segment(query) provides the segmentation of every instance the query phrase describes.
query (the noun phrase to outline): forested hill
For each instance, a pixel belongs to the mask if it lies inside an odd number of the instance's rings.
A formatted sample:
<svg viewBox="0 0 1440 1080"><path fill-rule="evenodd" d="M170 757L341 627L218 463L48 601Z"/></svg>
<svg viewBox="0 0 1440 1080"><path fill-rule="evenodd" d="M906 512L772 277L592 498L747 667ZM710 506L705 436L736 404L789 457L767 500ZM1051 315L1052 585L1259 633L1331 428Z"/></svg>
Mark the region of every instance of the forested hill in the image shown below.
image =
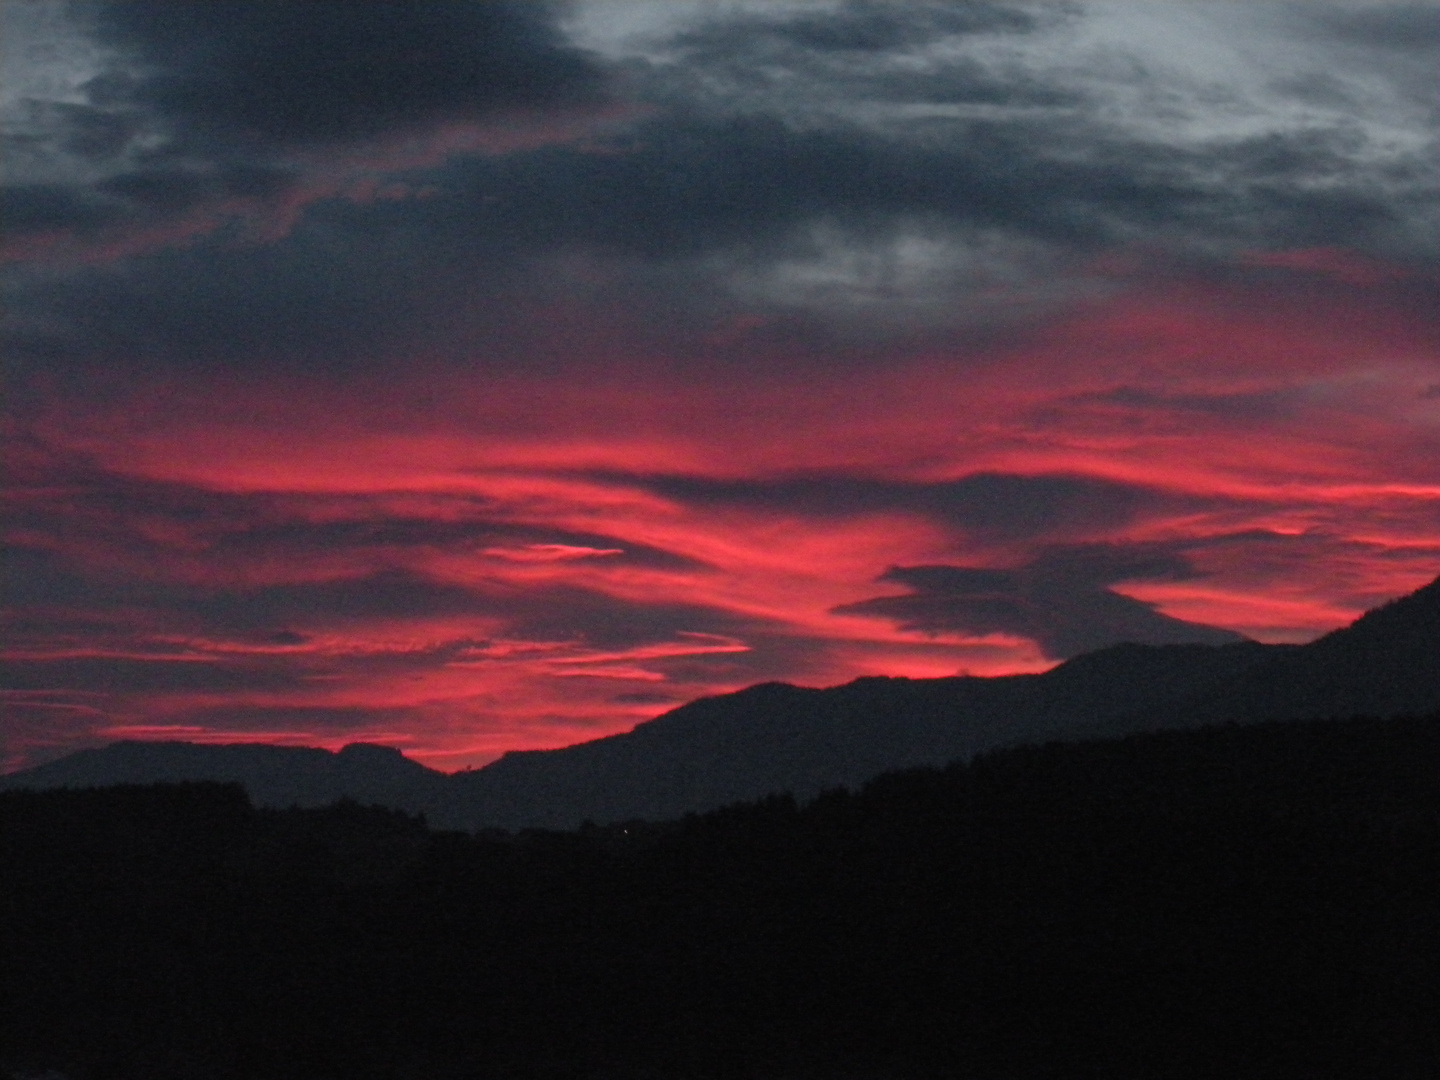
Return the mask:
<svg viewBox="0 0 1440 1080"><path fill-rule="evenodd" d="M856 792L830 791L804 807L783 796L665 823L486 836L435 833L403 814L348 804L313 810L253 810L239 786L182 785L0 794L0 1076L61 1080L579 1078L949 1077L1019 1080L1037 1077L1424 1078L1440 1075L1440 907L1440 715L1419 718L1233 726L989 753L966 765L885 775Z"/></svg>
<svg viewBox="0 0 1440 1080"><path fill-rule="evenodd" d="M624 733L559 750L514 752L482 769L446 777L383 747L351 746L341 751L255 746L211 747L180 743L126 743L88 751L0 780L0 789L190 779L236 780L264 805L322 805L342 796L425 814L434 823L457 828L573 827L584 821L657 820L787 790L802 799L837 785L856 786L888 770L947 763L995 747L1233 721L1416 714L1440 708L1440 584L1440 579L1308 645L1120 645L1075 658L1042 675L942 679L866 678L825 690L771 683L690 703Z"/></svg>

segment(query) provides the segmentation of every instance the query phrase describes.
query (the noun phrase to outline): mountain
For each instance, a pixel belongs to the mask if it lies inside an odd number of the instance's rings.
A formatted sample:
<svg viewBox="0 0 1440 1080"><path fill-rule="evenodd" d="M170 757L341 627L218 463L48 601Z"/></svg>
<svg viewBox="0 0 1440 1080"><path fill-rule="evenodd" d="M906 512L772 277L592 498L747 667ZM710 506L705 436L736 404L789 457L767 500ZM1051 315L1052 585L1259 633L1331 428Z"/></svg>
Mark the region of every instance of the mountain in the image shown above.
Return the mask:
<svg viewBox="0 0 1440 1080"><path fill-rule="evenodd" d="M823 691L773 683L690 703L625 733L559 750L512 752L484 769L456 776L440 820L478 820L503 827L571 827L585 820L663 819L786 790L803 800L835 786L854 787L883 772L967 758L983 750L1022 743L1087 739L1229 721L1248 722L1356 715L1418 714L1440 708L1440 583L1440 579L1307 645L1120 645L1078 656L1043 674L991 678L961 677L937 679L865 678Z"/></svg>
<svg viewBox="0 0 1440 1080"><path fill-rule="evenodd" d="M869 676L836 688L810 689L774 682L693 702L625 733L559 750L512 752L484 769L454 777L454 809L510 829L529 823L564 829L589 818L597 822L665 818L785 790L804 800L834 786L854 787L885 771L950 762L1004 744L1137 730L1144 725L1115 722L1137 709L1162 709L1176 690L1194 690L1240 674L1257 661L1265 646L1135 646L1093 655L1093 671L1073 661L1044 675L985 678L912 679Z"/></svg>
<svg viewBox="0 0 1440 1080"><path fill-rule="evenodd" d="M1440 579L1307 645L1120 645L1078 656L1040 675L922 679L867 677L828 690L769 683L687 704L625 733L557 750L511 752L483 769L445 777L385 748L356 744L338 751L260 746L198 746L182 743L120 743L0 778L0 788L74 786L184 779L239 780L259 805L321 805L343 796L426 814L432 824L456 828L571 828L585 821L660 820L786 790L802 800L834 787L855 787L884 772L968 758L978 752L1007 745L1087 739L1232 721L1417 714L1440 708Z"/></svg>
<svg viewBox="0 0 1440 1080"><path fill-rule="evenodd" d="M1184 724L1220 721L1333 716L1418 714L1435 709L1440 696L1440 582L1439 578L1411 594L1368 612L1348 627L1336 630L1305 646L1296 648L1271 647L1261 662L1207 694L1179 705L1175 717Z"/></svg>
<svg viewBox="0 0 1440 1080"><path fill-rule="evenodd" d="M0 777L0 789L78 788L162 782L201 781L239 782L257 805L319 807L347 797L358 802L418 810L431 803L438 803L450 777L407 758L397 749L370 744L354 743L337 752L316 748L259 744L203 745L185 742L120 741L101 748L84 750L34 768Z"/></svg>

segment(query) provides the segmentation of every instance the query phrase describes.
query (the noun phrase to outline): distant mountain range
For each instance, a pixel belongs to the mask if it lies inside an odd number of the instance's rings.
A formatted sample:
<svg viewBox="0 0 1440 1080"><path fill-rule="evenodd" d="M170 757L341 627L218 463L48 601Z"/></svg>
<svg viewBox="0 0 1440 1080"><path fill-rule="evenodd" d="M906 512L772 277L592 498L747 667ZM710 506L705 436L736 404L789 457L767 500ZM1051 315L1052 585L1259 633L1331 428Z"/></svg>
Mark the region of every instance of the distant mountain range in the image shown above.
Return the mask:
<svg viewBox="0 0 1440 1080"><path fill-rule="evenodd" d="M1440 584L1439 579L1307 645L1120 645L1079 656L1040 675L922 679L871 677L824 690L769 683L687 704L625 733L558 750L513 752L480 770L448 775L424 767L391 748L356 743L337 751L250 744L211 746L180 742L119 742L0 778L0 789L70 787L203 779L241 782L258 806L320 806L344 797L425 814L432 825L448 828L568 828L590 821L661 820L786 790L803 800L831 787L855 787L887 771L949 762L1005 745L1093 739L1136 732L1228 722L1419 714L1440 708Z"/></svg>

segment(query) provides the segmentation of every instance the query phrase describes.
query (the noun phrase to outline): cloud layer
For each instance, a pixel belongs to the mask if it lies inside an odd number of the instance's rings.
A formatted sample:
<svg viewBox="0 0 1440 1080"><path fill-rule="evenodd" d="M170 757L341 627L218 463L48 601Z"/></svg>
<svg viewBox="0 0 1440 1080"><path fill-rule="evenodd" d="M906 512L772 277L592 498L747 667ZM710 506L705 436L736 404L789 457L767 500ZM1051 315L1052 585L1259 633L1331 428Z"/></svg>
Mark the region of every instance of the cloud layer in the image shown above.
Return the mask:
<svg viewBox="0 0 1440 1080"><path fill-rule="evenodd" d="M1120 642L1151 644L1225 644L1244 640L1240 634L1163 615L1153 605L1111 590L1107 586L1123 580L1184 579L1195 576L1189 562L1172 554L1137 550L1080 547L1052 549L1017 569L995 569L940 565L891 568L878 580L910 587L909 595L879 597L840 607L837 612L888 617L906 629L933 633L1010 634L1035 640L1049 658L1064 659Z"/></svg>
<svg viewBox="0 0 1440 1080"><path fill-rule="evenodd" d="M769 2L727 6L588 0L572 4L27 2L5 5L4 215L6 761L12 765L125 733L322 742L374 737L447 768L620 729L690 697L776 677L823 684L857 675L1030 671L1113 640L1304 640L1435 576L1440 500L1436 357L1436 4L1348 2L1221 4Z"/></svg>

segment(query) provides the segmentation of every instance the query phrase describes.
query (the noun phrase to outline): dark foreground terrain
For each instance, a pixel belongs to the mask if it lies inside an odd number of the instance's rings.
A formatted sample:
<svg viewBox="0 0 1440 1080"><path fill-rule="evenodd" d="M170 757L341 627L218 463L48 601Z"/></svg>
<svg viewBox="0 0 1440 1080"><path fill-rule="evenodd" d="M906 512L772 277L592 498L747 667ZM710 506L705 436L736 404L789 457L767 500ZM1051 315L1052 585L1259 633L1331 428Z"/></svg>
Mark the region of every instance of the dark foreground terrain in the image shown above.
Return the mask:
<svg viewBox="0 0 1440 1080"><path fill-rule="evenodd" d="M189 784L0 793L0 1075L101 1080L521 1077L988 1078L1414 1078L1440 1076L1440 834L1440 716L1234 726L991 753L963 766L885 775L857 793L831 792L800 808L785 796L665 823L509 835L438 833L400 812L342 804L327 809L255 810L239 785Z"/></svg>

